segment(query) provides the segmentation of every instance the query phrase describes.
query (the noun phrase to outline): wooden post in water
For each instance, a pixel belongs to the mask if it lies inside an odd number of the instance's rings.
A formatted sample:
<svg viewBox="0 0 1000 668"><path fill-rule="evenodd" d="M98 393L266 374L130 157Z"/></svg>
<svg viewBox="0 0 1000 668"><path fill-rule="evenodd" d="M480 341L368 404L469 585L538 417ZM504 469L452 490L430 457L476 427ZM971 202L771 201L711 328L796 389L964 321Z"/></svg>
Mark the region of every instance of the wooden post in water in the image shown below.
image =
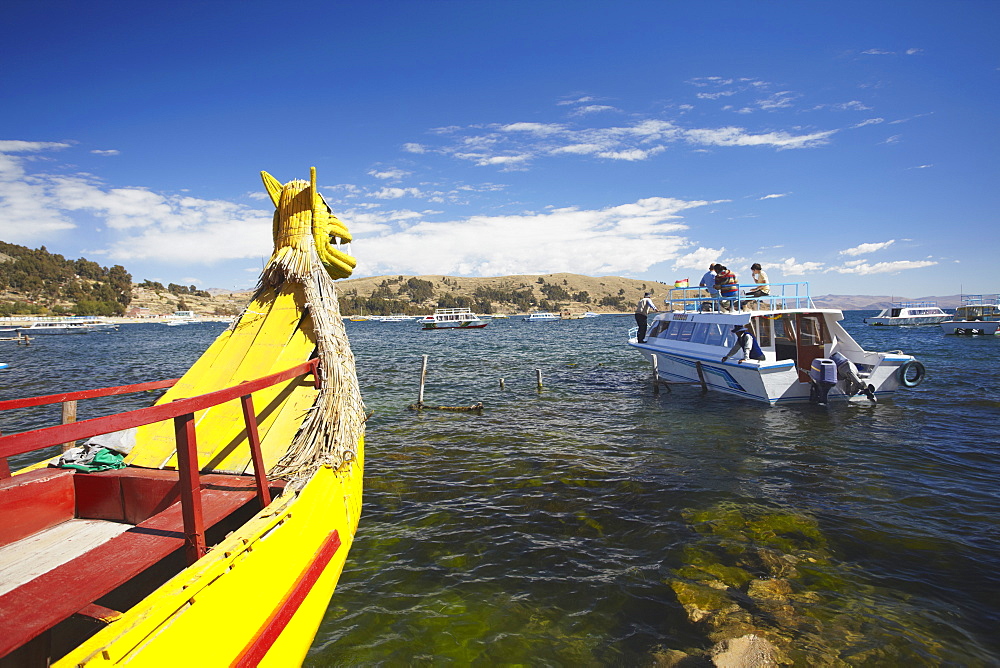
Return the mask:
<svg viewBox="0 0 1000 668"><path fill-rule="evenodd" d="M696 363L696 370L698 374L703 393L707 393L708 390L703 370L702 362L698 361Z"/></svg>
<svg viewBox="0 0 1000 668"><path fill-rule="evenodd" d="M658 363L658 358L654 353L652 356L652 376L654 396L659 394L659 390Z"/></svg>
<svg viewBox="0 0 1000 668"><path fill-rule="evenodd" d="M499 380L499 386L501 390L503 390L505 386L503 377L502 379L501 377Z"/></svg>
<svg viewBox="0 0 1000 668"><path fill-rule="evenodd" d="M537 388L540 392L542 390L543 386L542 378L542 374L540 369L535 369L536 374Z"/></svg>
<svg viewBox="0 0 1000 668"><path fill-rule="evenodd" d="M62 403L62 424L76 423L77 419L77 400L70 400ZM64 452L76 446L76 441L71 441L62 445L62 451Z"/></svg>
<svg viewBox="0 0 1000 668"><path fill-rule="evenodd" d="M428 363L428 355L422 355L422 362L417 406L420 407L423 405L424 389Z"/></svg>

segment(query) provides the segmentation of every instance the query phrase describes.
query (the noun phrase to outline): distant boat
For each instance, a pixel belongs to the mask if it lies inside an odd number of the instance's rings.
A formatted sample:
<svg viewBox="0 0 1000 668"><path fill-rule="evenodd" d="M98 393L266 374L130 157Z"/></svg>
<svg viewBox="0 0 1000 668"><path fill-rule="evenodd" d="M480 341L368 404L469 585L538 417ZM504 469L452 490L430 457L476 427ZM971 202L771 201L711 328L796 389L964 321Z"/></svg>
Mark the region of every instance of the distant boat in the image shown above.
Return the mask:
<svg viewBox="0 0 1000 668"><path fill-rule="evenodd" d="M930 325L937 324L950 318L949 314L938 307L935 302L898 302L885 309L877 316L864 319L865 324L877 326L899 326Z"/></svg>
<svg viewBox="0 0 1000 668"><path fill-rule="evenodd" d="M94 327L84 322L63 320L56 321L40 321L34 322L31 326L18 328L19 332L25 335L35 336L40 335L84 334L90 333L94 331Z"/></svg>
<svg viewBox="0 0 1000 668"><path fill-rule="evenodd" d="M554 313L548 312L543 312L539 311L531 314L528 316L523 318L523 321L528 322L543 322L556 321L560 320L560 316Z"/></svg>
<svg viewBox="0 0 1000 668"><path fill-rule="evenodd" d="M454 308L452 309L436 309L433 315L428 315L418 321L423 325L423 330L454 329L478 329L486 327L488 323L477 316L467 308Z"/></svg>
<svg viewBox="0 0 1000 668"><path fill-rule="evenodd" d="M600 316L600 314L595 312L591 312L589 311L585 313L584 313L582 317L585 318L592 318Z"/></svg>
<svg viewBox="0 0 1000 668"><path fill-rule="evenodd" d="M942 321L940 325L945 334L954 335L996 335L1000 329L1000 295L996 294L988 295L968 295L963 298L962 305L957 308L953 319Z"/></svg>

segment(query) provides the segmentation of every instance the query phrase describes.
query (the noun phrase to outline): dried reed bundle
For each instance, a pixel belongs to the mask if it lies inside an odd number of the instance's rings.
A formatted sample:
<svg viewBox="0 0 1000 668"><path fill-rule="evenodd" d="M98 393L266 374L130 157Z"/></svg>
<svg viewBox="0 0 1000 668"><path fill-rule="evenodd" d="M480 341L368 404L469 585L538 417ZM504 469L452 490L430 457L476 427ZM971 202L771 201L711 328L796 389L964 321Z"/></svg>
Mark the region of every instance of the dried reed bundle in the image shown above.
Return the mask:
<svg viewBox="0 0 1000 668"><path fill-rule="evenodd" d="M295 481L309 478L319 466L328 465L336 469L356 457L358 444L364 433L365 411L356 374L355 363L341 315L333 277L347 277L355 267L355 260L332 245L331 237L350 241L346 227L334 216L316 188L315 168L311 168L311 181L294 180L283 186L267 173L261 172L265 185L276 207L273 226L275 249L261 276L255 297L269 288L291 282L303 285L309 315L312 320L320 362L321 388L315 402L286 453L270 472L270 476Z"/></svg>

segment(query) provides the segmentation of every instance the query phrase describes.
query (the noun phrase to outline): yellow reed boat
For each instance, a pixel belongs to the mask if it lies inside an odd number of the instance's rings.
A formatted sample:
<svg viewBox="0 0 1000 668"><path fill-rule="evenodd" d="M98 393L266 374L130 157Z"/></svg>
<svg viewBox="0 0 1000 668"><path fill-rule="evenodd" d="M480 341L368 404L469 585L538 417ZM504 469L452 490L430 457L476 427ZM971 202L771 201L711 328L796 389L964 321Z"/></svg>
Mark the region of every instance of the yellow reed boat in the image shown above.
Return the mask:
<svg viewBox="0 0 1000 668"><path fill-rule="evenodd" d="M180 379L0 402L0 410L170 386L153 407L0 438L0 666L156 666L183 663L196 666L288 666L302 664L329 603L358 526L362 497L364 410L333 281L350 275L356 262L338 247L351 236L318 193L314 168L309 181L295 180L283 185L263 171L264 185L276 208L273 227L274 249L250 305ZM65 442L90 440L90 452L105 443L109 432L127 447L101 449L92 463L70 468L53 466L61 454L10 475L7 458ZM110 457L112 468L96 471L101 452Z"/></svg>

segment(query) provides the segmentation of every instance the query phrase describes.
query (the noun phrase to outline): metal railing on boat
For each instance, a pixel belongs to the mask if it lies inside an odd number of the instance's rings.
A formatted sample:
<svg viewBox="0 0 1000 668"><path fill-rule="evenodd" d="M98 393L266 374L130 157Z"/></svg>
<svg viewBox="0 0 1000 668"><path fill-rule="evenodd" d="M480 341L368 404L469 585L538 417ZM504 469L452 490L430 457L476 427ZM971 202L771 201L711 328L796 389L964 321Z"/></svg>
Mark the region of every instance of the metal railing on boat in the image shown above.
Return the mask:
<svg viewBox="0 0 1000 668"><path fill-rule="evenodd" d="M12 476L6 458L96 436L173 419L176 442L177 465L188 560L192 564L207 552L200 494L200 478L194 412L238 399L241 403L256 481L257 495L262 507L269 505L271 498L267 480L252 393L288 380L311 374L314 378L314 386L319 389L318 359L314 358L289 369L230 387L194 397L178 399L172 402L104 417L54 426L0 437L0 479ZM178 379L58 394L0 402L0 411L171 387Z"/></svg>
<svg viewBox="0 0 1000 668"><path fill-rule="evenodd" d="M776 310L806 308L815 308L810 295L808 282L791 282L793 283L739 284L728 286L737 290L738 294L734 297L712 297L706 289L698 287L673 288L668 291L668 295L663 301L669 311L716 311L741 310L745 307L749 310ZM757 296L748 296L743 292L762 288L767 287L770 294Z"/></svg>

